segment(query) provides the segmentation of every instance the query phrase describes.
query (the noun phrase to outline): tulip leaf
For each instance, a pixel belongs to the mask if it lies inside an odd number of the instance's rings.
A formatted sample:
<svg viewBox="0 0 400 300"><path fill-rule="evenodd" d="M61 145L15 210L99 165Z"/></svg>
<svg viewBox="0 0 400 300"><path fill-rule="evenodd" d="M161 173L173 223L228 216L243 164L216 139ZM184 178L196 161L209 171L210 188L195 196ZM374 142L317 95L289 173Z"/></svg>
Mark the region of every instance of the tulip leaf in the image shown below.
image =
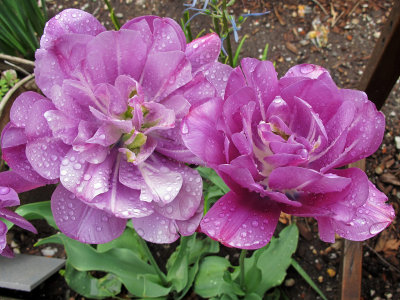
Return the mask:
<svg viewBox="0 0 400 300"><path fill-rule="evenodd" d="M39 202L22 205L17 208L16 211L20 216L24 217L27 221L38 219L45 219L49 225L56 229L58 229L58 228L55 222L52 214L50 201L41 201L43 202Z"/></svg>
<svg viewBox="0 0 400 300"><path fill-rule="evenodd" d="M195 285L194 289L197 294L204 298L215 297L224 294L228 294L232 292L232 285L224 280L224 275L226 270L231 266L229 261L223 257L215 256L208 256L203 259L200 265L199 271L195 281Z"/></svg>
<svg viewBox="0 0 400 300"><path fill-rule="evenodd" d="M97 244L97 251L101 253L109 250L113 248L122 248L129 249L135 253L140 258L145 261L147 261L147 257L146 252L141 245L139 241L141 238L135 231L134 229L127 227L121 236L107 243L103 244Z"/></svg>
<svg viewBox="0 0 400 300"><path fill-rule="evenodd" d="M94 299L103 299L109 297L113 297L113 298L121 292L121 287L122 283L116 276L110 273L101 278L96 278L92 276L89 272L83 271L79 271L73 267L70 263L67 263L65 269L64 277L69 287L81 295L87 298Z"/></svg>
<svg viewBox="0 0 400 300"><path fill-rule="evenodd" d="M118 277L128 290L129 292L138 297L159 297L167 295L172 288L163 286L159 278L152 267L144 261L139 258L135 253L128 249L118 248L113 248L101 253L89 245L81 243L62 234L57 234L40 241L35 245L41 245L47 243L59 243L64 245L68 257L68 261L73 267L79 271L101 271L113 274Z"/></svg>
<svg viewBox="0 0 400 300"><path fill-rule="evenodd" d="M298 239L298 230L296 225L292 224L281 231L278 238L273 237L267 246L254 252L251 258L245 259L245 267L246 273L245 278L246 292L255 292L262 297L270 288L280 285L283 281L286 275L286 269L290 266L292 261L291 258L297 247Z"/></svg>
<svg viewBox="0 0 400 300"><path fill-rule="evenodd" d="M224 182L213 169L204 167L197 167L196 169L204 179L206 179L210 181L215 185L217 186L225 193L229 192L230 190L229 188Z"/></svg>

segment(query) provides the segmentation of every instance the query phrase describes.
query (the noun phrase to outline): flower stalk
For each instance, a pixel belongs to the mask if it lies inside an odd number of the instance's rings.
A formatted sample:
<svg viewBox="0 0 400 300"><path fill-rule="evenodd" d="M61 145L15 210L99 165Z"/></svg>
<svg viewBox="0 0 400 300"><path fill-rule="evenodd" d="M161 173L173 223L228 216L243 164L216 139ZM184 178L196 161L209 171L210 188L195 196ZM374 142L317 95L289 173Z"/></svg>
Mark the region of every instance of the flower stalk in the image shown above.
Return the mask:
<svg viewBox="0 0 400 300"><path fill-rule="evenodd" d="M148 259L149 260L151 265L154 269L163 285L166 286L168 285L168 282L164 273L162 272L154 258L145 240L141 238L139 239L142 247L145 251Z"/></svg>
<svg viewBox="0 0 400 300"><path fill-rule="evenodd" d="M246 249L242 249L240 255L239 259L240 275L240 286L242 290L245 290L245 267L244 262L246 255L247 251Z"/></svg>

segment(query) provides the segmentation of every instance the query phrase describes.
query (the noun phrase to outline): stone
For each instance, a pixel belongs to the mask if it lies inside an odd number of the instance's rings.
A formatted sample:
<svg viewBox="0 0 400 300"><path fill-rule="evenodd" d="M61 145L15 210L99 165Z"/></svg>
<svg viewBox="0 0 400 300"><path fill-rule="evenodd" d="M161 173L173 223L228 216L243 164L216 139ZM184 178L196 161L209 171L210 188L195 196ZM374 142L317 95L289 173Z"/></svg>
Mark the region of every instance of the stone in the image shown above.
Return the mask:
<svg viewBox="0 0 400 300"><path fill-rule="evenodd" d="M59 269L63 267L65 263L65 259L50 258L39 256L21 254L17 254L15 258L11 259L0 256L0 288L5 288L30 292L37 286L59 270Z"/></svg>

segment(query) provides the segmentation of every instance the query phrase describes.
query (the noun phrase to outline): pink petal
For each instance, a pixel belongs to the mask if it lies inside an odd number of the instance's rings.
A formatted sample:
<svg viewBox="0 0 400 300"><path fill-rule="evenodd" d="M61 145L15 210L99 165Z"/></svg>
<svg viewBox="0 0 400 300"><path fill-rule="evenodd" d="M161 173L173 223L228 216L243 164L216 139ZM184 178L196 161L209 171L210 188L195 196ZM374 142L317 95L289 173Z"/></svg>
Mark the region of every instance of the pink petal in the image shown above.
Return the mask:
<svg viewBox="0 0 400 300"><path fill-rule="evenodd" d="M176 224L178 228L179 233L183 236L189 236L193 234L196 231L203 216L203 203L201 203L195 213L190 219L181 221L180 220L176 220Z"/></svg>
<svg viewBox="0 0 400 300"><path fill-rule="evenodd" d="M351 181L349 178L341 177L334 174L323 174L313 170L300 167L289 166L287 167L282 167L274 169L269 176L268 184L270 189L277 190L291 190L291 189L314 193L326 193L342 191L345 187L349 185Z"/></svg>
<svg viewBox="0 0 400 300"><path fill-rule="evenodd" d="M39 100L34 103L31 108L30 113L33 117L28 118L25 124L25 133L28 138L34 138L46 136L51 136L52 133L49 127L46 119L44 115L47 111L54 109L54 104L46 99L42 99L44 100Z"/></svg>
<svg viewBox="0 0 400 300"><path fill-rule="evenodd" d="M25 127L26 123L32 115L31 110L35 102L39 100L44 100L45 98L41 95L31 91L23 93L15 99L10 111L10 121L18 127Z"/></svg>
<svg viewBox="0 0 400 300"><path fill-rule="evenodd" d="M211 165L224 163L225 157L223 153L224 145L224 139L223 135L215 130L220 114L222 107L222 102L220 98L215 98L203 104L191 109L188 115L183 119L181 127L182 137L187 148L201 159Z"/></svg>
<svg viewBox="0 0 400 300"><path fill-rule="evenodd" d="M151 215L146 217L138 218L133 218L132 223L136 231L141 237L147 241L155 243L161 243L165 244L173 242L179 238L175 221L158 214L159 213L155 212Z"/></svg>
<svg viewBox="0 0 400 300"><path fill-rule="evenodd" d="M201 177L196 170L191 169L183 164L179 164L173 161L168 161L168 167L179 175L180 175L182 179L181 187L178 189L177 185L173 182L169 182L167 189L170 188L173 190L174 194L173 200L165 205L161 204L155 206L155 210L162 215L168 218L178 220L187 220L191 219L199 208L201 202L202 190L202 181Z"/></svg>
<svg viewBox="0 0 400 300"><path fill-rule="evenodd" d="M268 243L272 236L279 218L280 212L279 208L272 202L265 198L261 198L256 194L250 193L240 196L231 191L221 198L208 212L201 222L200 226L202 231L210 237L218 241L227 246L245 249L257 249L263 247Z"/></svg>
<svg viewBox="0 0 400 300"><path fill-rule="evenodd" d="M0 186L0 208L8 207L12 206L16 206L20 204L20 201L17 192L11 187L5 184L1 181L2 186ZM7 172L12 172L13 171L9 171ZM10 173L8 174L11 175Z"/></svg>
<svg viewBox="0 0 400 300"><path fill-rule="evenodd" d="M61 185L59 185L54 192L51 199L51 207L55 221L59 229L66 235L81 242L86 243L99 244L108 242L118 237L124 231L126 224L126 220L115 217L108 213L89 206L77 199L75 195L67 190Z"/></svg>
<svg viewBox="0 0 400 300"><path fill-rule="evenodd" d="M31 182L27 180L19 175L14 171L3 171L5 172L0 172L0 180L1 184L7 187L9 187L13 189L18 193L20 193L34 189L41 186L45 185L46 184L41 182L39 183Z"/></svg>
<svg viewBox="0 0 400 300"><path fill-rule="evenodd" d="M196 72L197 69L206 64L217 61L221 50L221 41L217 34L213 33L196 39L191 42L187 46L185 53L190 62L192 66L192 71Z"/></svg>
<svg viewBox="0 0 400 300"><path fill-rule="evenodd" d="M96 18L89 14L81 10L73 9L66 9L61 12L51 19L46 23L45 29L40 42L41 48L47 49L53 46L57 39L67 34L72 33L78 33L92 35L94 36L105 30L105 29Z"/></svg>
<svg viewBox="0 0 400 300"><path fill-rule="evenodd" d="M58 139L46 137L42 137L31 142L28 142L25 153L27 158L34 169L36 171L43 177L47 179L56 179L60 177L60 167L61 161L64 157L70 148L70 146L66 145Z"/></svg>
<svg viewBox="0 0 400 300"><path fill-rule="evenodd" d="M37 230L34 228L32 224L27 221L22 217L16 213L12 211L2 208L0 208L0 217L5 219L20 227L24 229L32 232L36 234L37 234Z"/></svg>
<svg viewBox="0 0 400 300"><path fill-rule="evenodd" d="M149 41L143 40L140 34L134 31L122 29L118 31L107 31L102 33L97 36L87 45L86 68L93 83L108 83L113 84L119 75L130 75L133 79L138 80L142 71L144 66L149 45Z"/></svg>
<svg viewBox="0 0 400 300"><path fill-rule="evenodd" d="M75 194L81 199L87 202L91 202L97 195L107 192L109 188L110 177L116 160L116 155L115 151L108 155L106 159L103 162L96 164L86 162L79 153L71 149L65 156L61 163L60 170L60 179L62 184L66 189Z"/></svg>

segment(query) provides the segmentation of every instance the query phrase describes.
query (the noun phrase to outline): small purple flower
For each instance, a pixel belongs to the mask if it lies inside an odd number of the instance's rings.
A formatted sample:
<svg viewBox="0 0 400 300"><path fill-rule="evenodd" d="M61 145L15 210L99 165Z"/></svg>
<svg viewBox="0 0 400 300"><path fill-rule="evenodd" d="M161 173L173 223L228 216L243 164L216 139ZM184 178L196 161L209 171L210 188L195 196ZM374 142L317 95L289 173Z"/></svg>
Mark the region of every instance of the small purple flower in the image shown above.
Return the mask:
<svg viewBox="0 0 400 300"><path fill-rule="evenodd" d="M276 72L271 62L247 58L242 60L241 67L235 68L231 73L222 99L217 97L193 107L182 123L183 140L190 150L219 173L231 190L210 209L200 224L201 231L226 245L246 249L257 249L267 244L273 234L281 211L299 216L309 216L317 218L321 240L334 243L335 233L347 239L359 241L372 237L388 226L394 218L394 209L386 203L387 197L370 182L364 172L357 168L337 169L372 154L379 146L382 140L385 126L384 117L368 99L365 93L354 90L338 89L327 71L321 67L307 64L293 67L278 81Z"/></svg>
<svg viewBox="0 0 400 300"><path fill-rule="evenodd" d="M1 221L1 218L5 219L26 230L28 230L34 233L37 233L36 229L27 221L23 218L14 212L7 209L4 207L18 206L20 203L17 192L13 189L5 186L0 186L0 251L0 255L11 258L14 256L13 252L7 244L6 238L6 234L8 230L6 224ZM9 172L8 175L12 175Z"/></svg>
<svg viewBox="0 0 400 300"><path fill-rule="evenodd" d="M196 40L187 45L184 34L178 24L170 19L153 16L139 17L128 22L118 31L107 31L93 16L80 10L68 9L57 15L48 22L41 40L41 47L36 53L35 81L46 97L29 91L16 99L10 114L11 121L3 131L1 143L3 156L12 170L27 180L39 184L60 182L51 199L53 215L60 230L72 238L89 243L104 243L120 235L125 227L127 219L131 219L138 234L148 241L160 243L170 243L179 237L178 232L188 236L195 231L202 215L202 181L198 173L184 164L201 162L184 145L180 136L180 123L192 104L200 102L221 92L227 83L210 82L208 78L218 70L226 70L217 61L220 49L220 41L217 35L211 34Z"/></svg>

